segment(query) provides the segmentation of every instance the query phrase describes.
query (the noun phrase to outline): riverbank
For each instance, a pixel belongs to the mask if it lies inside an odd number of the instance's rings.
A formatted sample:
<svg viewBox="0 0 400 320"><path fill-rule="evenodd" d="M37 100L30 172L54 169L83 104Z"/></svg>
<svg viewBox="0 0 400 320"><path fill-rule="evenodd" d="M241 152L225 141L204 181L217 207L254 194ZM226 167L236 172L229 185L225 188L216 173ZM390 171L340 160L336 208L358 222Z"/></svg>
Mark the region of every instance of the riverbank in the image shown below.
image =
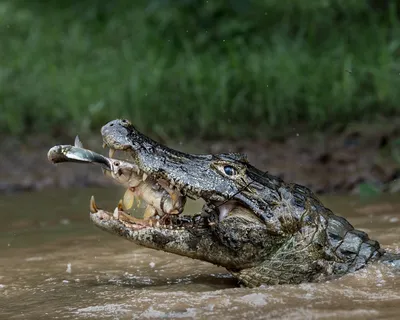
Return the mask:
<svg viewBox="0 0 400 320"><path fill-rule="evenodd" d="M251 163L261 169L278 176L289 182L294 182L305 185L320 194L333 193L358 193L360 184L367 183L383 190L394 192L398 190L399 185L396 181L400 176L400 165L395 155L400 155L400 119L386 119L380 122L349 125L343 132L307 133L294 132L283 139L233 140L209 141L163 142L174 148L184 151L199 153L241 152L247 154ZM57 139L42 135L31 135L23 141L9 136L2 137L0 145L0 193L44 190L48 188L69 188L95 186L104 187L112 186L113 182L103 176L98 167L74 164L53 165L47 161L47 150L55 144L72 144L74 137L66 136ZM101 148L101 137L97 134L81 136L86 147L104 154L108 153Z"/></svg>

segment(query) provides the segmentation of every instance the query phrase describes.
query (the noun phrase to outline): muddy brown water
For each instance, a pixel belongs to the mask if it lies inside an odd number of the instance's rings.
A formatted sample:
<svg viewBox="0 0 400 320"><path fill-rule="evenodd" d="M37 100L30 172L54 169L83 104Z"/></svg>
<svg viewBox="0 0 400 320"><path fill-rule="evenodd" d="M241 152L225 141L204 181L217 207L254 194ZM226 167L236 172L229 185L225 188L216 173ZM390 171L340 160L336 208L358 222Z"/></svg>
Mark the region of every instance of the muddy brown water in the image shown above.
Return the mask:
<svg viewBox="0 0 400 320"><path fill-rule="evenodd" d="M330 282L309 284L273 286L253 289L236 287L236 283L224 269L199 261L137 246L125 240L99 230L90 223L88 215L89 197L94 194L100 207L113 209L123 190L97 189L74 189L12 195L0 197L0 319L229 319L400 319L400 273L379 264ZM400 199L398 195L391 195L367 202L360 202L356 197L324 198L325 204L348 219L356 227L368 232L371 237L380 241L381 245L398 252L400 243Z"/></svg>

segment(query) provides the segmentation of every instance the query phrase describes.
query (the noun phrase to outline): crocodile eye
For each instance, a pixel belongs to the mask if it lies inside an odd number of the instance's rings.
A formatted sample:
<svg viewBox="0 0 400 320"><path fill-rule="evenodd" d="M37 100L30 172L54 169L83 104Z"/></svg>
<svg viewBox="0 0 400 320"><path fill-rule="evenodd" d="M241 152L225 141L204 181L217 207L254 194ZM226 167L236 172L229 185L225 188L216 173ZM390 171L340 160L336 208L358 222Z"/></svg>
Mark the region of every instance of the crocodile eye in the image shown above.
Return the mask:
<svg viewBox="0 0 400 320"><path fill-rule="evenodd" d="M233 167L229 165L225 165L223 168L226 175L230 176L234 176L236 173L235 167L234 169Z"/></svg>

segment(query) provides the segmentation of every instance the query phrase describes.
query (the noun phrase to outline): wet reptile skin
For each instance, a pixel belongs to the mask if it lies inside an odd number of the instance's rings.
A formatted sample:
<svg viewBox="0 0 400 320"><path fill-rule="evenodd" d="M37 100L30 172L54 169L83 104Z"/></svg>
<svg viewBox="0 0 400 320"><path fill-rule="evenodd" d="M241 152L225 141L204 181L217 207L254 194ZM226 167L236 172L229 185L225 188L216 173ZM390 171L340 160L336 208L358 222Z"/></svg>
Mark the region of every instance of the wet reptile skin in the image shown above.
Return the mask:
<svg viewBox="0 0 400 320"><path fill-rule="evenodd" d="M286 183L277 177L261 171L251 165L243 154L219 154L199 155L182 153L162 145L138 132L128 120L113 120L106 124L101 131L105 144L114 149L123 150L129 155L128 161L134 162L142 171L156 179L163 179L174 184L185 195L204 199L206 204L196 223L192 222L182 229L164 229L151 227L138 229L114 219L109 219L104 210L90 215L91 219L98 227L144 246L210 262L225 267L241 284L252 287L264 284L292 284L330 279L362 268L372 261L381 261L399 267L399 256L385 252L376 241L370 239L366 233L355 229L347 220L334 214L322 204L308 188L295 184ZM232 205L230 213L220 219L219 206L227 201ZM224 171L227 166L234 169L235 175L229 175ZM174 217L173 221L178 221L181 217Z"/></svg>

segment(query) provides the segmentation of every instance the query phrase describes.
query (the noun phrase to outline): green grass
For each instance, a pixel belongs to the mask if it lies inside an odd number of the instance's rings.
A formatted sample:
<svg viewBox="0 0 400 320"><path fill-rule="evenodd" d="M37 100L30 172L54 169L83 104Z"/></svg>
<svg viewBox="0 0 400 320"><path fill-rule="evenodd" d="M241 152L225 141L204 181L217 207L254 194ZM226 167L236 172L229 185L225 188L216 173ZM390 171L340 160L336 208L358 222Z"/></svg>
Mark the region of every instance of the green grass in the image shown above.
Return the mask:
<svg viewBox="0 0 400 320"><path fill-rule="evenodd" d="M38 132L53 134L67 132L72 134L97 130L106 122L116 117L128 117L141 130L169 137L239 137L278 133L305 123L309 130L325 129L345 122L369 120L381 115L391 116L400 115L400 24L393 10L378 12L359 0L295 1L288 5L276 0L252 1L232 1L234 6L224 8L221 1L176 1L176 6L164 5L165 1L75 1L29 1L9 0L0 2L0 133L20 135Z"/></svg>

